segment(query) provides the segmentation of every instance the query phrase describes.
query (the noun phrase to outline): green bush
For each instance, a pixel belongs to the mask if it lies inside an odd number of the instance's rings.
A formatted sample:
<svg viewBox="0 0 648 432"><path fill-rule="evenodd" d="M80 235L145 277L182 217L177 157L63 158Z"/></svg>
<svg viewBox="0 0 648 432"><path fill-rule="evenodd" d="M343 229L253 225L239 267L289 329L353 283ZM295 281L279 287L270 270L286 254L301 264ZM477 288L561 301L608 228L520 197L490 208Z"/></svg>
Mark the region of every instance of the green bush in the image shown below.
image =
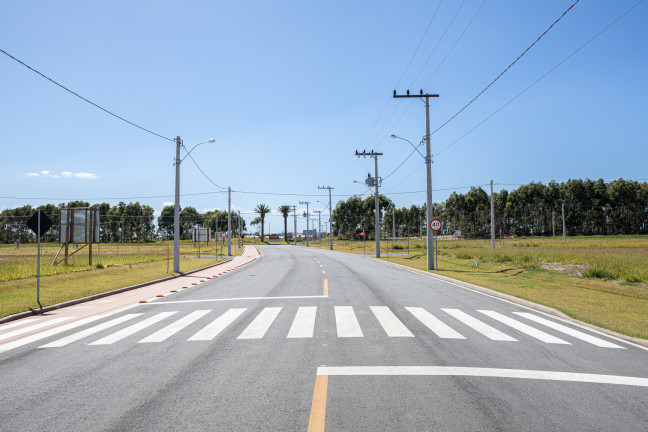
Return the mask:
<svg viewBox="0 0 648 432"><path fill-rule="evenodd" d="M505 253L497 253L493 258L494 263L499 263L512 262L514 261L514 257L512 255Z"/></svg>
<svg viewBox="0 0 648 432"><path fill-rule="evenodd" d="M98 269L103 269L104 267L105 266L101 263L98 263L94 266Z"/></svg>
<svg viewBox="0 0 648 432"><path fill-rule="evenodd" d="M463 250L462 251L458 251L455 256L459 259L473 259L474 256L473 253Z"/></svg>
<svg viewBox="0 0 648 432"><path fill-rule="evenodd" d="M603 279L614 279L615 275L607 269L598 267L594 267L583 273L584 278L585 277Z"/></svg>
<svg viewBox="0 0 648 432"><path fill-rule="evenodd" d="M395 244L393 247L394 250L403 250L404 248L404 246L399 244Z"/></svg>

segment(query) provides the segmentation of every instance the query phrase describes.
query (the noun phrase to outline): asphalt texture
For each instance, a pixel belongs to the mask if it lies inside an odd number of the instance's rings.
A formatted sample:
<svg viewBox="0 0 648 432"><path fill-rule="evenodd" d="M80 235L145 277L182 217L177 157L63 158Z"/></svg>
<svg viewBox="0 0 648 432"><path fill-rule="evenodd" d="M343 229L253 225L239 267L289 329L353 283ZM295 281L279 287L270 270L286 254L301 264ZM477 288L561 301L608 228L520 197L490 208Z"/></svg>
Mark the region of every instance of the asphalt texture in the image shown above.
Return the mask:
<svg viewBox="0 0 648 432"><path fill-rule="evenodd" d="M293 246L259 246L260 256L255 262L188 289L0 354L0 431L303 431L318 430L312 416L315 411L325 412L325 431L648 431L648 386L638 384L648 378L648 350L508 302L360 256ZM636 384L598 383L571 380L528 379L493 376L374 374L329 375L325 401L316 408L313 399L318 367L327 367L404 366L438 366L487 370L549 371L636 378ZM527 314L558 324L557 329L530 319ZM111 326L97 327L128 315L136 315Z"/></svg>

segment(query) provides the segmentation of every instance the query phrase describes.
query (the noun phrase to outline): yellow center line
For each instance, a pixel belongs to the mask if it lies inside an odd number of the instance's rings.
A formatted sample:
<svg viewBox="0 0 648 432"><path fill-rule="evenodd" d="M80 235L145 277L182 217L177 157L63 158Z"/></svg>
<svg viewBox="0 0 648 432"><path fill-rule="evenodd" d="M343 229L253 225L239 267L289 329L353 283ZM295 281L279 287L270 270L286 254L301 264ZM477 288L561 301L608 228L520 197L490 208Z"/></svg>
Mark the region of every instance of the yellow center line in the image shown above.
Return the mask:
<svg viewBox="0 0 648 432"><path fill-rule="evenodd" d="M325 417L327 398L328 375L317 375L314 389L308 432L324 432L325 428Z"/></svg>
<svg viewBox="0 0 648 432"><path fill-rule="evenodd" d="M323 269L322 272L322 274L325 274L326 273Z"/></svg>
<svg viewBox="0 0 648 432"><path fill-rule="evenodd" d="M320 264L320 268L322 268L324 266Z"/></svg>
<svg viewBox="0 0 648 432"><path fill-rule="evenodd" d="M324 279L323 284L323 295L327 297L328 297L328 280L326 279Z"/></svg>

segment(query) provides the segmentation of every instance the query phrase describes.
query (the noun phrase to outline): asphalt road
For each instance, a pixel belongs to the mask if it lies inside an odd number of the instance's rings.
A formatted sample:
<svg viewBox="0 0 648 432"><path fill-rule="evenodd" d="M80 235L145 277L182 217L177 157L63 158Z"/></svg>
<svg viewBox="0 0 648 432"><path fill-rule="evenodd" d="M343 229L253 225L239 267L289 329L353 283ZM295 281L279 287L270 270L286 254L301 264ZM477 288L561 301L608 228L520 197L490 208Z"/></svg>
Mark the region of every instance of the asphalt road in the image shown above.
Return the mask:
<svg viewBox="0 0 648 432"><path fill-rule="evenodd" d="M290 246L258 247L262 254L255 262L190 289L108 316L41 340L0 353L0 431L318 431L537 431L648 431L648 352L644 349L543 314L539 312L425 276L352 255ZM0 326L0 336L18 327Z"/></svg>

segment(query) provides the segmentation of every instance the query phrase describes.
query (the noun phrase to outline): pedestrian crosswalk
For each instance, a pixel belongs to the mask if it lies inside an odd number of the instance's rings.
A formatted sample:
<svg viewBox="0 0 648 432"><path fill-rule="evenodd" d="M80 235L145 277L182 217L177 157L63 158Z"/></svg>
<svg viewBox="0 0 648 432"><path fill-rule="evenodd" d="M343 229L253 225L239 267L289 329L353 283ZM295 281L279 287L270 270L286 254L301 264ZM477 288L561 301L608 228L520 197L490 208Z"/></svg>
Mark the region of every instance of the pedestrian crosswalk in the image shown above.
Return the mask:
<svg viewBox="0 0 648 432"><path fill-rule="evenodd" d="M0 326L0 341L24 334L30 335L0 345L0 353L67 332L72 332L58 339L48 341L38 348L60 348L77 342L92 346L111 345L121 343L158 344L170 340L183 340L189 342L212 341L225 332L227 337L238 340L284 339L312 339L324 337L352 338L433 338L453 340L480 340L500 343L532 341L556 345L571 345L582 342L601 348L624 348L620 345L531 312L514 312L506 313L490 310L462 310L455 308L442 308L370 306L366 307L344 305L340 306L265 307L260 310L244 308L233 308L220 310L204 309L187 312L173 311L130 313L114 318L99 315L71 322L51 328L47 328L72 318L68 317L46 320L32 319Z"/></svg>

